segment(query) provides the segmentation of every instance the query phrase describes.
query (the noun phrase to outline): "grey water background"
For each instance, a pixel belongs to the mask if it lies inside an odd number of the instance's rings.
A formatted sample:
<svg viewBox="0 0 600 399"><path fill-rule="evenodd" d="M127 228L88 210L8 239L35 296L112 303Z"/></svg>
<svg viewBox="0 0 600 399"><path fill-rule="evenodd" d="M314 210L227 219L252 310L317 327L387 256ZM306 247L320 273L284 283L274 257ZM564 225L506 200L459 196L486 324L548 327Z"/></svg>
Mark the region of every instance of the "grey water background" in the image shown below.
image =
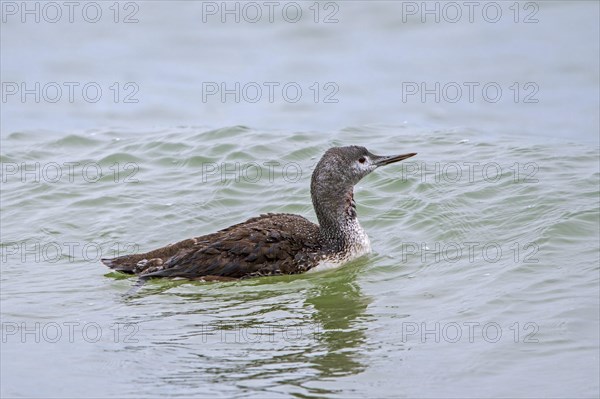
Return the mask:
<svg viewBox="0 0 600 399"><path fill-rule="evenodd" d="M221 2L119 2L117 22L113 2L78 3L70 23L65 6L57 23L46 22L56 14L40 2L40 21L20 14L21 2L3 2L0 42L2 93L0 122L2 175L0 296L2 331L0 370L2 397L129 397L188 396L286 397L599 397L599 4L592 2L479 2L470 22L467 8L458 1L463 17L455 24L445 2L426 3L441 10L439 22L430 14L423 23L421 2L321 2L296 2L303 15L297 23L288 22L279 11L292 3L278 3L272 23L262 2L263 18L256 23L221 18ZM321 273L224 283L151 282L132 298L123 297L135 281L107 271L98 261L100 257L146 250L222 228L263 212L294 212L315 220L309 197L310 172L327 147L351 144L365 145L376 153L419 152L415 160L376 171L355 188L358 214L373 243L374 254L339 269ZM209 95L203 87L235 88L236 81L248 88L237 103L235 95ZM303 91L297 102L288 101L279 89L289 82ZM494 103L478 89L489 83L503 93ZM97 23L87 22L80 12L85 5L92 16L97 4L103 15ZM79 89L89 83L103 94L84 96ZM496 3L503 13L497 22L489 22ZM260 100L251 103L256 85L264 89ZM408 93L424 84L434 94ZM272 103L265 82L276 85ZM23 82L33 94L20 95ZM465 82L476 88L471 100ZM70 102L66 81L75 88ZM464 90L458 98L453 91L457 85Z"/></svg>

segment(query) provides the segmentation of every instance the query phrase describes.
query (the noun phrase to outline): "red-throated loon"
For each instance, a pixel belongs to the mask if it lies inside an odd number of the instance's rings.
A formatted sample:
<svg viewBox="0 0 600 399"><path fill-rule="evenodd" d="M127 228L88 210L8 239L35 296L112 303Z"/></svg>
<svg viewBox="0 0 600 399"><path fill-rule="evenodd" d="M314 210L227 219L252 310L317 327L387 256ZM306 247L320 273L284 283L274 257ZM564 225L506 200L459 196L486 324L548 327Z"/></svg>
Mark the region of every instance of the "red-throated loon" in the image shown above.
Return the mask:
<svg viewBox="0 0 600 399"><path fill-rule="evenodd" d="M378 156L359 146L332 147L325 153L316 166L311 179L311 195L319 226L298 215L267 213L214 233L178 242L147 253L123 256L112 259L102 259L102 263L115 270L139 275L142 280L163 277L178 277L196 280L226 280L271 275L296 274L318 269L322 266L340 265L370 252L369 238L358 222L352 188L364 177L380 166L386 165L412 157L415 153L392 156Z"/></svg>

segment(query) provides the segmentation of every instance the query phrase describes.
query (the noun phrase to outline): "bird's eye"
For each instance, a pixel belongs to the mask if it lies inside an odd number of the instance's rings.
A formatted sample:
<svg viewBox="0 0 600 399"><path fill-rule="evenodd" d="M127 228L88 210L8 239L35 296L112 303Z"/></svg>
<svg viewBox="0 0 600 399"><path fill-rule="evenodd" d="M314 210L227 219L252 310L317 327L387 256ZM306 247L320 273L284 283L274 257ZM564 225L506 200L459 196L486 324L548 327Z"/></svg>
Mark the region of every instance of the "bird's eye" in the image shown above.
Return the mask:
<svg viewBox="0 0 600 399"><path fill-rule="evenodd" d="M361 157L360 159L359 157L359 161L362 165L363 164L366 162L366 158L365 157Z"/></svg>

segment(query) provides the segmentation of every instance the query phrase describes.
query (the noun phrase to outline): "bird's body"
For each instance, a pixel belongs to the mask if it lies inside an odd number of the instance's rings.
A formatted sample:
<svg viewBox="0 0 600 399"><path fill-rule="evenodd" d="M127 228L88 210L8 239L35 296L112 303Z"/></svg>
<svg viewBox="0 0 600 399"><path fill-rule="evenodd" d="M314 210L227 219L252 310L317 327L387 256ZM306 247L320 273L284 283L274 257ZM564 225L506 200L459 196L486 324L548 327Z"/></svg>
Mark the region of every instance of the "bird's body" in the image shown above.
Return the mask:
<svg viewBox="0 0 600 399"><path fill-rule="evenodd" d="M279 213L264 214L210 234L178 242L150 252L101 260L104 264L115 270L139 275L142 280L161 277L177 277L205 280L227 280L271 275L296 274L325 267L337 266L370 252L370 240L358 222L353 195L353 186L363 177L379 166L405 159L416 154L408 154L390 157L381 157L371 154L363 147L335 147L328 150L316 166L311 182L311 194L319 225L313 223L298 215Z"/></svg>

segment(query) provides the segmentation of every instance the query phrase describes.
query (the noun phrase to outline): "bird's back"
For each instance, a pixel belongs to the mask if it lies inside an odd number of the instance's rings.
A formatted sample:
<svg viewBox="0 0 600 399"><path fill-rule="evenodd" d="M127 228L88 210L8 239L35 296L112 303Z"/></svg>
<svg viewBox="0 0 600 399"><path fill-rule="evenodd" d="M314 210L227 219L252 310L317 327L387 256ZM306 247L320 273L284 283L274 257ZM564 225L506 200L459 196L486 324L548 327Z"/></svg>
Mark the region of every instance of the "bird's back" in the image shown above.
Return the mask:
<svg viewBox="0 0 600 399"><path fill-rule="evenodd" d="M248 220L211 234L183 241L143 254L132 255L111 259L104 259L103 263L116 270L137 274L144 279L156 277L182 277L190 279L206 278L211 279L243 278L258 276L302 273L315 266L320 248L319 239L319 227L301 216L290 214L277 214L269 213Z"/></svg>

